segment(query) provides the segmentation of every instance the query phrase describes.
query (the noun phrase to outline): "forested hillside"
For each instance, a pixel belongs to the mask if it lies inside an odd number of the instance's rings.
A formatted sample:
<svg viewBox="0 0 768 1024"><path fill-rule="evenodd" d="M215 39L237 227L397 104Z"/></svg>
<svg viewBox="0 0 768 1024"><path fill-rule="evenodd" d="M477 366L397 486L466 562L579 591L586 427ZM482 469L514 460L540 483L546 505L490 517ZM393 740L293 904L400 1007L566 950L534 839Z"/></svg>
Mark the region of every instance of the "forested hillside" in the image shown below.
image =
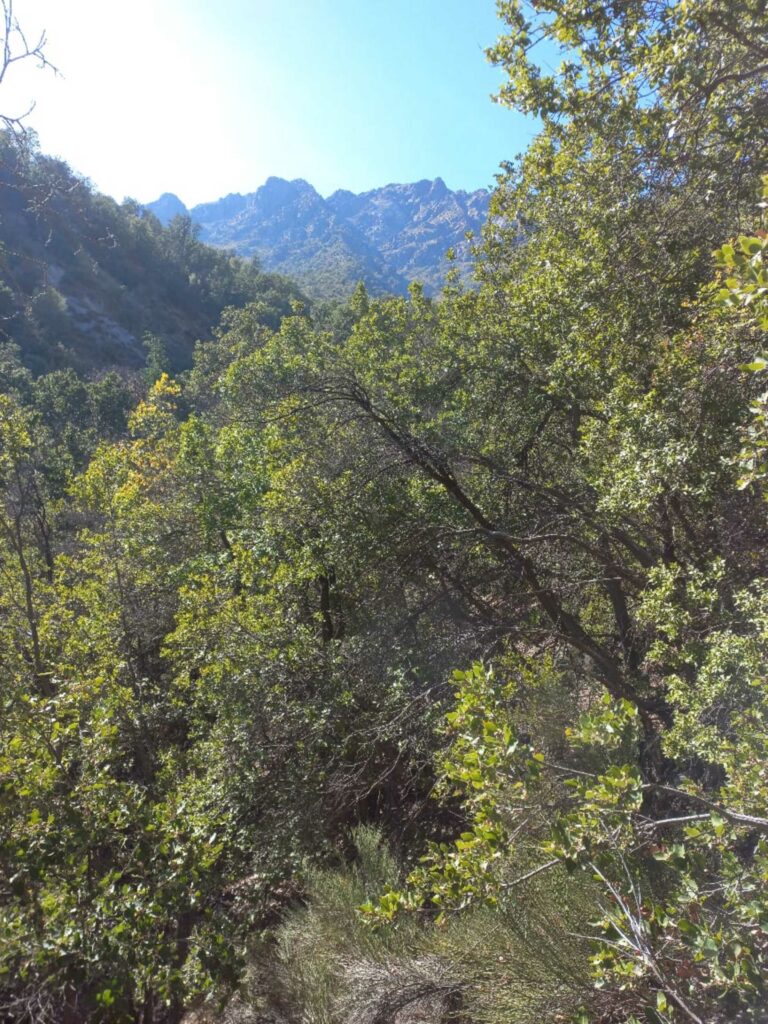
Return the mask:
<svg viewBox="0 0 768 1024"><path fill-rule="evenodd" d="M121 204L99 194L61 162L39 154L29 140L22 145L11 135L0 136L0 340L14 339L28 365L37 370L74 367L83 372L110 366L135 368L145 364L144 335L150 333L162 342L173 368L189 367L195 342L210 335L226 306L262 302L274 327L290 309L290 300L301 296L297 287L275 275L263 273L255 262L234 257L201 244L192 225L183 219L164 229L157 220L131 201Z"/></svg>
<svg viewBox="0 0 768 1024"><path fill-rule="evenodd" d="M164 223L188 214L201 229L201 238L210 244L230 249L245 257L257 256L265 268L294 277L310 295L322 299L348 297L361 279L370 292L405 294L410 281L419 280L431 296L440 290L451 267L469 278L473 266L467 233L478 234L488 214L489 194L485 189L470 193L449 190L441 179L405 184L393 184L359 194L340 189L325 199L306 181L271 178L254 193L229 195L217 201L198 205L188 211L176 196L167 193L147 206ZM447 251L453 250L453 262L446 261Z"/></svg>
<svg viewBox="0 0 768 1024"><path fill-rule="evenodd" d="M768 53L765 0L632 0L607 6L572 0L501 0L506 29L489 56L506 74L499 102L538 116L542 128L523 157L505 166L477 258L475 287L450 280L439 294L372 297L360 286L343 305L321 309L256 302L230 308L196 347L192 367L170 374L151 359L140 386L120 392L116 375L82 381L73 371L36 376L5 351L0 402L0 1019L9 1024L417 1024L757 1024L768 1021L768 780L768 266ZM99 225L100 269L177 238L155 220L58 183L46 201L56 211L77 202L136 235L113 249ZM56 326L29 340L27 319L15 318L6 333L47 366ZM200 247L201 277L184 276L176 310L197 290L210 296L219 260ZM25 194L17 243L47 251ZM139 325L167 339L166 311L146 306L158 322ZM36 158L23 175L50 173L51 163Z"/></svg>

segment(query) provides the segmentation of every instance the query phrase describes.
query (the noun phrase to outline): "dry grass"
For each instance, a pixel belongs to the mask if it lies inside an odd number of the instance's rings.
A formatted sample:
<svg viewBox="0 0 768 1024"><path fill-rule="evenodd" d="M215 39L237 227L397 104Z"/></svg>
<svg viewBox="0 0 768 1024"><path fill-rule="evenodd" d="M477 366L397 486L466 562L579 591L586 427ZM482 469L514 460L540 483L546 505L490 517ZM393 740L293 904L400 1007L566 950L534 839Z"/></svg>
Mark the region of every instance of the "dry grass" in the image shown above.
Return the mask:
<svg viewBox="0 0 768 1024"><path fill-rule="evenodd" d="M374 829L361 828L354 834L359 858L349 869L313 873L309 878L307 906L289 911L278 931L274 945L256 950L248 975L244 998L263 1012L300 1024L443 1024L450 1020L506 1024L537 1024L564 1019L576 1008L589 987L585 949L568 934L579 930L593 908L587 889L553 871L516 892L515 902L502 909L482 908L449 918L442 926L414 916L375 929L356 911L359 905L400 882L400 870Z"/></svg>

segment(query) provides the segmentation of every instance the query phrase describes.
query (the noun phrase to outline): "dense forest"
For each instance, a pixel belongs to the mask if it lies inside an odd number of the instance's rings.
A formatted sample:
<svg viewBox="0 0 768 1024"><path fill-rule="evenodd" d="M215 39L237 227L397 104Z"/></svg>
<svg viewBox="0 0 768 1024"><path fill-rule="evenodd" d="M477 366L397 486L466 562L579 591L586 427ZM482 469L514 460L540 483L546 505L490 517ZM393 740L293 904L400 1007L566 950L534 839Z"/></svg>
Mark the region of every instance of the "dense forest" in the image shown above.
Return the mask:
<svg viewBox="0 0 768 1024"><path fill-rule="evenodd" d="M765 0L499 1L506 30L488 55L506 74L499 102L539 117L540 134L500 175L470 285L457 272L438 296L370 297L361 286L343 304L312 306L287 282L201 245L183 219L166 227L130 204L119 208L9 132L2 143L1 208L0 292L5 340L0 369L0 1019L7 1024L161 1024L250 1021L284 1024L558 1024L768 1022L768 355L768 232L768 13ZM139 340L127 361L97 324L75 336L69 298L86 278L110 318ZM63 267L59 282L39 277L43 249Z"/></svg>

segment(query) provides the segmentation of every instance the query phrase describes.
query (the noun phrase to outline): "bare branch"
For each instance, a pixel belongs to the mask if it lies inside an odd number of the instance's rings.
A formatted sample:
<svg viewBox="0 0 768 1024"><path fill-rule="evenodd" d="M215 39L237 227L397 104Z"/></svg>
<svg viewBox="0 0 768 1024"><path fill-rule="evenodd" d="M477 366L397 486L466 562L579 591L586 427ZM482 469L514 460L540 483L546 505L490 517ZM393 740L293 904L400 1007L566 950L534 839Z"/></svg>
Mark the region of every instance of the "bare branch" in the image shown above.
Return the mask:
<svg viewBox="0 0 768 1024"><path fill-rule="evenodd" d="M666 785L654 783L648 783L642 788L665 792L683 798L700 806L709 808L713 812L736 825L753 828L768 834L768 818L745 814L725 807L700 795Z"/></svg>
<svg viewBox="0 0 768 1024"><path fill-rule="evenodd" d="M57 76L60 72L44 53L48 38L43 30L36 41L30 41L18 21L14 13L14 0L0 0L0 24L2 32L2 41L0 45L0 87L4 84L11 69L14 65L27 60L36 60L38 68L51 70ZM32 102L24 112L17 114L0 111L0 126L16 137L23 137L27 134L26 121L34 109L36 103Z"/></svg>
<svg viewBox="0 0 768 1024"><path fill-rule="evenodd" d="M501 888L506 889L512 888L561 863L560 858L555 858L543 864L510 882L502 883Z"/></svg>

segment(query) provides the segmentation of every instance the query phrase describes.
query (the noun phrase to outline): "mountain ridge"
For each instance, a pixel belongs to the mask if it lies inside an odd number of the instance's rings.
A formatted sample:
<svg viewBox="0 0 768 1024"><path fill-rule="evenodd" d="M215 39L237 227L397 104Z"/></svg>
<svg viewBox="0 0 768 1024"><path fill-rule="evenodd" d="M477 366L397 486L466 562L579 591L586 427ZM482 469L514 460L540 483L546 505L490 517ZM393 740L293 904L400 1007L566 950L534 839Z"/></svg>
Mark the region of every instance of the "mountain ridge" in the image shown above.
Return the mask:
<svg viewBox="0 0 768 1024"><path fill-rule="evenodd" d="M187 208L174 193L166 193L145 207L166 224L177 214L188 215L199 227L201 240L219 248L231 249L242 257L257 257L265 269L290 275L314 298L340 297L350 293L360 279L374 293L388 292L403 293L412 280L420 280L429 294L442 287L449 265L445 257L449 248L455 252L455 264L464 278L470 276L472 261L471 248L465 234L478 232L487 217L490 190L450 190L441 177L403 184L393 183L359 193L339 188L325 198L304 178L286 179L271 175L258 189L249 193L231 193L217 200Z"/></svg>

